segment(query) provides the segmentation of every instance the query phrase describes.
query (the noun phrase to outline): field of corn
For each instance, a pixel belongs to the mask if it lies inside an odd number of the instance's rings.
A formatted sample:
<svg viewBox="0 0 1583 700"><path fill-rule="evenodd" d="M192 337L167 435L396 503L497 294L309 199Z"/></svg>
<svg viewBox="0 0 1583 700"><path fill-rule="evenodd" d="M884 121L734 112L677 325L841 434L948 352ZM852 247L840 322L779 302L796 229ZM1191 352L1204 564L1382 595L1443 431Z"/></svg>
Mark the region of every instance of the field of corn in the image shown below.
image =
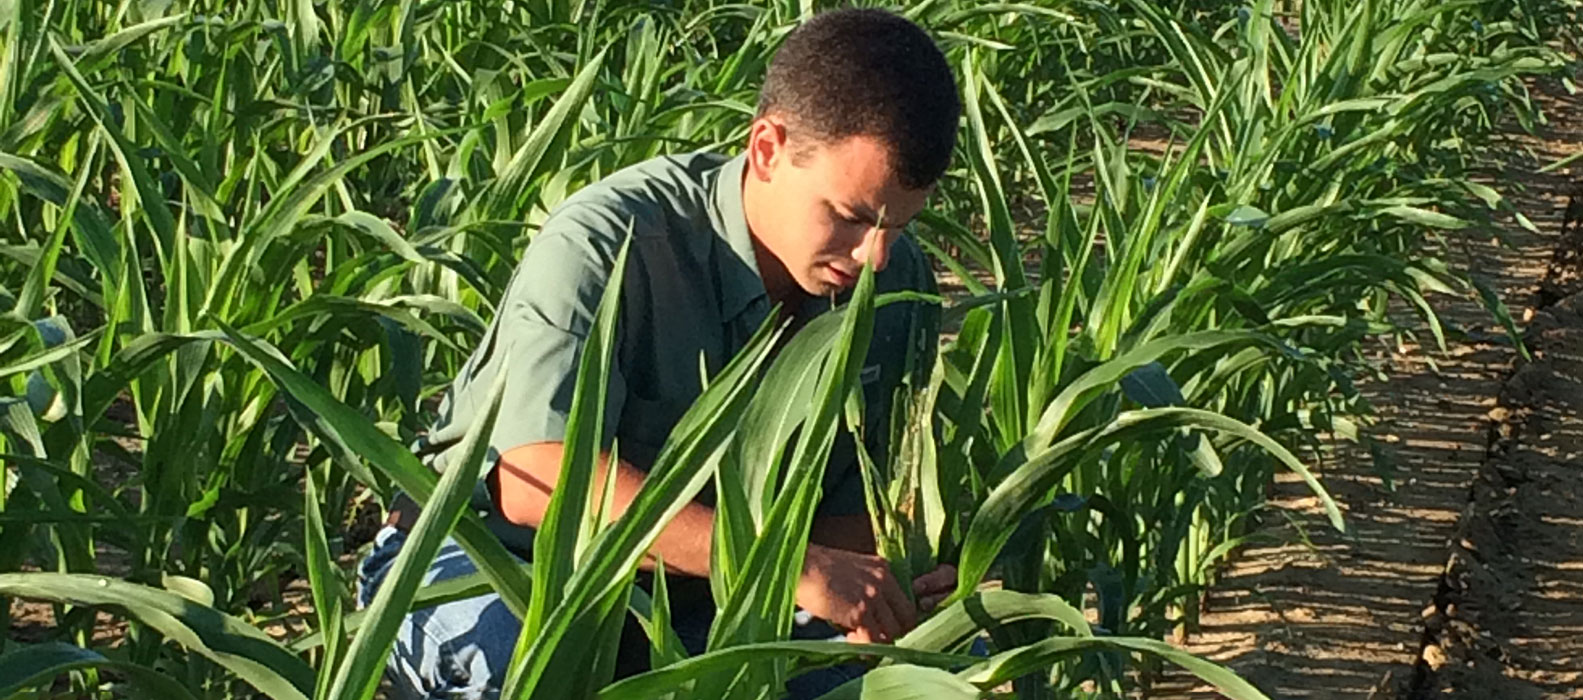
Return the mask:
<svg viewBox="0 0 1583 700"><path fill-rule="evenodd" d="M765 698L798 670L864 657L877 668L832 698L1116 697L1138 690L1162 664L1182 665L1232 698L1265 697L1233 674L1162 641L1193 625L1202 593L1251 528L1278 470L1300 474L1342 529L1344 517L1304 458L1325 439L1370 442L1369 407L1354 388L1365 340L1427 327L1426 346L1465 331L1436 319L1434 294L1476 295L1510 332L1515 326L1494 292L1436 259L1461 236L1491 237L1496 217L1526 219L1471 173L1494 129L1540 119L1523 79L1554 74L1566 60L1548 47L1549 31L1580 20L1569 0L1042 0L1011 4L934 0L894 5L936 37L956 68L965 107L955 162L913 233L955 288L940 311L950 334L890 425L865 425L853 397L876 298L866 273L849 305L811 324L771 361L768 327L719 375L671 436L636 504L607 527L591 480L616 300L608 295L582 360L567 465L530 565L513 559L466 504L485 456L481 439L442 477L420 465L407 447L431 422L436 400L481 336L521 252L549 211L572 191L620 168L664 153L741 147L765 66L782 36L825 1L449 0L3 0L0 16L0 600L48 604L50 625L21 625L0 605L0 697L372 698L404 611L494 589L525 622L503 695L512 698ZM956 595L893 647L788 640L795 586L825 459L837 434L887 429L900 449L864 470L871 516L899 581L947 561L960 571ZM670 629L665 592L631 585L640 559L669 515L712 480L719 494L713 585L719 610L706 654L688 658ZM352 569L385 502L400 489L427 507L370 609L352 609ZM613 681L613 644L628 613L650 632L654 672ZM448 533L479 563L480 575L422 587L424 568Z"/></svg>

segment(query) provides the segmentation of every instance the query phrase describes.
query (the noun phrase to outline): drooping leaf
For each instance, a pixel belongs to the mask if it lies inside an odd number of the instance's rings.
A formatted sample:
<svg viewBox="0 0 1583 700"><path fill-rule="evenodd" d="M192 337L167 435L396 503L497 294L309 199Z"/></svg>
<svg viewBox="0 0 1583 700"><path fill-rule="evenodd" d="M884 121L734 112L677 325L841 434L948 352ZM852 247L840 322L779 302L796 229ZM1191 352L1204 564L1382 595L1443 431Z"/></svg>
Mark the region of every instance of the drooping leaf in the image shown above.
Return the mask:
<svg viewBox="0 0 1583 700"><path fill-rule="evenodd" d="M305 663L257 629L243 621L174 593L99 575L46 573L0 573L0 594L74 604L117 608L163 635L167 639L218 664L273 700L306 700L313 687L314 672Z"/></svg>
<svg viewBox="0 0 1583 700"><path fill-rule="evenodd" d="M1156 360L1134 370L1122 378L1120 384L1123 391L1129 399L1145 407L1152 408L1183 405L1185 401L1180 388L1163 366Z"/></svg>
<svg viewBox="0 0 1583 700"><path fill-rule="evenodd" d="M12 697L27 689L47 682L62 674L79 669L100 668L124 674L149 695L176 700L195 700L195 696L169 675L136 663L112 660L93 650L65 643L53 642L20 646L0 657L0 697Z"/></svg>

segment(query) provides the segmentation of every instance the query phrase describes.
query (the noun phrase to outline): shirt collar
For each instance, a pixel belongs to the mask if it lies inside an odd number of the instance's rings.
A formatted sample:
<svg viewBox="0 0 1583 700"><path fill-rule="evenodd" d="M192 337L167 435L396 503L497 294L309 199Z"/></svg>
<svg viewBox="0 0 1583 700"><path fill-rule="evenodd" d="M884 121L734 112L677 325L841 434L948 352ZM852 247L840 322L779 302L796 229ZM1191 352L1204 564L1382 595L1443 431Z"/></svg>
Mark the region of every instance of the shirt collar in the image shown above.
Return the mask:
<svg viewBox="0 0 1583 700"><path fill-rule="evenodd" d="M721 166L713 186L715 228L725 246L718 248L714 257L719 286L719 303L722 320L730 321L762 299L767 302L767 294L756 261L753 242L745 214L742 198L742 186L746 155L738 155Z"/></svg>

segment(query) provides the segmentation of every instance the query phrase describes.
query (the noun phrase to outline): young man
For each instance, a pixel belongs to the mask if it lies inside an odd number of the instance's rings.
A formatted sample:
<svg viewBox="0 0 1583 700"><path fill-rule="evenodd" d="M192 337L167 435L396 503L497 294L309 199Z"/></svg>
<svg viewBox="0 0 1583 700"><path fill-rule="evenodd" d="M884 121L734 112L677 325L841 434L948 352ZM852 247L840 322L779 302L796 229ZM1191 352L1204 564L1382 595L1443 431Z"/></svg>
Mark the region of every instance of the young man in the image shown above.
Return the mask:
<svg viewBox="0 0 1583 700"><path fill-rule="evenodd" d="M448 393L438 425L419 447L420 456L442 471L476 415L497 371L511 366L503 407L489 442L497 457L476 500L506 544L526 559L557 479L578 358L620 245L632 231L606 412L607 440L618 443L620 459L600 476L613 476L617 515L632 501L672 427L699 394L700 356L710 373L721 369L778 304L793 327L830 308L831 298L851 288L865 263L876 267L878 291L935 291L930 265L902 229L922 208L951 156L960 110L950 66L928 36L907 20L878 10L846 10L816 16L790 34L770 65L744 153L734 158L702 153L660 158L628 168L578 192L555 211L528 247L490 329ZM800 626L795 636L889 643L913 627L919 612L876 555L852 445L847 444L829 464L796 599L814 621ZM521 626L496 595L416 611L408 617L391 657L390 672L398 693L424 697L492 697L498 690ZM701 653L714 609L708 582L713 511L707 493L680 511L652 548L666 563L674 627L692 653ZM932 357L938 331L937 308L907 302L879 309L864 374L871 422L882 426L911 346ZM361 600L370 601L417 514L410 503L397 506L360 571ZM855 674L849 667L798 677L790 687L794 697L814 697ZM454 543L447 543L428 572L429 582L471 573L471 563ZM617 673L640 671L647 663L646 639L629 624ZM948 566L919 578L914 587L926 607L955 585Z"/></svg>

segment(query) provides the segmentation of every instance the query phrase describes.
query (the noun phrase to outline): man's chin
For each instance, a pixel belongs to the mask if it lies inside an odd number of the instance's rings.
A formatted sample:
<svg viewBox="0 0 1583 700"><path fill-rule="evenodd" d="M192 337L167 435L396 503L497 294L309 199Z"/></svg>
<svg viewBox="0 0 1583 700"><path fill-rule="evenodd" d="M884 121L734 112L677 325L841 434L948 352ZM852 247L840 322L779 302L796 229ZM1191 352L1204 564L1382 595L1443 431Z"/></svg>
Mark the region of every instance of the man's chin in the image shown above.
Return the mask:
<svg viewBox="0 0 1583 700"><path fill-rule="evenodd" d="M839 295L847 290L847 286L833 281L823 280L815 280L810 283L802 285L803 290L810 296L818 298L826 298Z"/></svg>

